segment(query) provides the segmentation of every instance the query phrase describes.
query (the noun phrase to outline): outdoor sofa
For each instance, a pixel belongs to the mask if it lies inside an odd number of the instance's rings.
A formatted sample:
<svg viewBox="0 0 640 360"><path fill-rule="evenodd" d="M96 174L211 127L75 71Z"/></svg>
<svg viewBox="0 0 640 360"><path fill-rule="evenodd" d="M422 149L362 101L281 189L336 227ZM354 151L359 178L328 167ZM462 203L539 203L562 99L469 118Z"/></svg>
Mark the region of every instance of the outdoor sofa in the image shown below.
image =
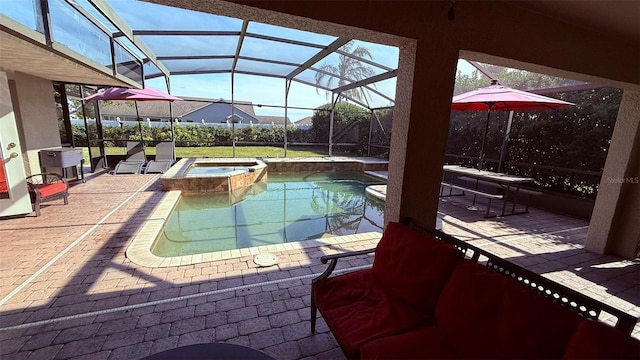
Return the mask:
<svg viewBox="0 0 640 360"><path fill-rule="evenodd" d="M348 359L436 359L459 358L508 359L581 359L585 358L614 359L640 357L640 342L629 335L638 319L619 310L597 301L441 232L389 222L376 249L324 256L322 262L330 262L326 271L312 282L311 325L315 333L316 309L320 312ZM372 268L330 277L339 259L375 252L375 259ZM597 320L602 312L618 317L615 328Z"/></svg>

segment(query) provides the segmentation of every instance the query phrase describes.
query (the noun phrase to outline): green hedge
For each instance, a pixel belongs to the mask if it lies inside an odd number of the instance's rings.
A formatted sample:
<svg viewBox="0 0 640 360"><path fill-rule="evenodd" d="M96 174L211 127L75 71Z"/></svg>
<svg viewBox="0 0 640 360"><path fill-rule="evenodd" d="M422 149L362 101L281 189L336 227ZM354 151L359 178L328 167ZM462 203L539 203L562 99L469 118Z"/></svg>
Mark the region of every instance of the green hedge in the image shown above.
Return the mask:
<svg viewBox="0 0 640 360"><path fill-rule="evenodd" d="M174 127L176 144L181 147L199 147L232 145L234 134L236 142L275 143L284 143L284 126L266 127L252 126L234 129L226 126L206 126L194 125L178 125ZM344 103L337 103L334 115L334 123L333 142L355 144L347 149L340 148L335 150L346 155L361 156L366 155L369 138L369 126L372 116L371 112L355 105ZM328 143L330 116L330 103L317 109L312 117L313 127L309 130L304 130L295 126L288 126L287 131L287 143ZM140 132L137 124L111 127L103 127L103 136L106 147L123 146L123 140L141 140ZM386 110L376 111L377 118L374 117L374 128L372 135L375 143L388 146L390 142L392 110ZM171 140L171 129L169 124L161 127L153 126L149 127L142 122L142 139L150 144L155 142ZM87 146L87 138L84 126L80 125L72 125L75 146ZM89 133L97 133L95 123L89 125ZM383 151L380 156L388 156L388 151ZM63 138L64 128L61 128L61 138Z"/></svg>
<svg viewBox="0 0 640 360"><path fill-rule="evenodd" d="M622 94L622 90L611 88L597 89L556 94L553 97L577 104L553 111L525 111L515 112L505 158L506 162L530 164L505 166L504 170L512 174L533 177L540 188L594 198L597 192L601 176L589 174L602 172L605 163ZM451 116L449 139L446 151L448 154L478 158L487 114L483 111L469 112L455 112ZM487 163L485 167L496 171L505 134L508 112L496 111L491 114L485 149ZM477 166L477 161L468 159L464 160L451 158L450 161L463 161L468 165ZM567 171L556 168L572 169Z"/></svg>
<svg viewBox="0 0 640 360"><path fill-rule="evenodd" d="M181 125L174 127L175 139L179 146L188 147L227 145L232 143L233 135L233 129L224 126ZM236 141L248 142L279 143L284 143L284 127L249 127L235 130ZM103 135L106 147L121 146L121 140L141 140L138 125L125 125L121 127L103 127ZM169 125L162 127L150 127L142 125L142 139L148 142L171 141L171 129ZM287 130L288 142L306 142L312 139L310 132L290 126ZM87 138L84 126L80 125L72 125L75 146L88 146ZM95 124L90 124L89 129L90 133L95 133Z"/></svg>

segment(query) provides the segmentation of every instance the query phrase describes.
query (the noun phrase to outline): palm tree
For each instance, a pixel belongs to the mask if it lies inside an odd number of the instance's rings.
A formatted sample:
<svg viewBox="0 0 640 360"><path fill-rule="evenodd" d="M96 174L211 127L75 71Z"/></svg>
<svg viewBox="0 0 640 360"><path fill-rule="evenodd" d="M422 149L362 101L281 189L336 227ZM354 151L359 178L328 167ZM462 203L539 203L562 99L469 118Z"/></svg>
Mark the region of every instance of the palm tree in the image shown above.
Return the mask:
<svg viewBox="0 0 640 360"><path fill-rule="evenodd" d="M336 66L327 63L320 65L319 69L322 72L317 72L315 77L317 86L325 86L332 89L337 80L337 88L352 82L365 79L376 74L370 67L357 59L360 58L365 58L373 59L371 53L366 47L360 46L355 47L353 40L341 47L341 50L352 55L350 56L339 54L339 64ZM360 101L366 100L366 95L361 88L357 88L349 90L344 93L347 96ZM318 88L315 89L318 93Z"/></svg>

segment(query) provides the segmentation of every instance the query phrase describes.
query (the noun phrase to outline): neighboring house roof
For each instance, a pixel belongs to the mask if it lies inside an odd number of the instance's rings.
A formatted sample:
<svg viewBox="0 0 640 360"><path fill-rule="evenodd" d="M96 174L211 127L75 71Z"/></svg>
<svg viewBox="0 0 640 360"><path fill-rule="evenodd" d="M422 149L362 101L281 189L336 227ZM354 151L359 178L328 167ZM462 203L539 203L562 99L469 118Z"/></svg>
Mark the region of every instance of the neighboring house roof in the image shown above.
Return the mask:
<svg viewBox="0 0 640 360"><path fill-rule="evenodd" d="M234 103L234 107L240 110L253 117L256 117L253 104L251 101L239 101L235 100ZM180 97L184 100L200 102L211 103L231 103L231 101L220 98L221 99L212 99L192 97Z"/></svg>
<svg viewBox="0 0 640 360"><path fill-rule="evenodd" d="M257 116L262 124L269 124L273 123L275 125L284 125L285 123L285 117L279 116L264 116L260 115L258 116ZM287 125L291 125L292 123L288 117L286 119Z"/></svg>
<svg viewBox="0 0 640 360"><path fill-rule="evenodd" d="M181 118L211 105L230 102L223 99L210 99L186 97L181 97L183 101L175 101L171 103L173 118ZM148 117L153 118L170 118L169 106L169 102L165 101L138 101L137 105L140 117L144 118ZM136 116L136 111L133 101L110 101L108 102L100 102L100 112L102 116ZM252 102L244 101L236 101L234 107L242 112L241 116L246 117L252 117L258 121L253 106ZM245 122L249 122L248 118Z"/></svg>
<svg viewBox="0 0 640 360"><path fill-rule="evenodd" d="M234 122L239 122L247 124L251 123L258 124L261 122L256 116L244 111L237 106L233 106L233 111L231 104L220 102L214 102L193 111L182 115L181 117L182 121L201 122L203 119L205 123L224 123L229 120L232 113L235 115L236 119Z"/></svg>
<svg viewBox="0 0 640 360"><path fill-rule="evenodd" d="M312 117L310 116L309 116L295 122L296 125L313 125Z"/></svg>

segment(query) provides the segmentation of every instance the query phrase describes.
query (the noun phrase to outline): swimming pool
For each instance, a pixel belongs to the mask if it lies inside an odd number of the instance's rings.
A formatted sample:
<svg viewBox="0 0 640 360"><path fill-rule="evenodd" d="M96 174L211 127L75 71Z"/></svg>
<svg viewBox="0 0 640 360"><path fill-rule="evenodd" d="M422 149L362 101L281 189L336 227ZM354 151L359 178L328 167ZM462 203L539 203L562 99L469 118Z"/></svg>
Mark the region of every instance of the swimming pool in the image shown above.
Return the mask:
<svg viewBox="0 0 640 360"><path fill-rule="evenodd" d="M190 168L187 174L190 175L206 175L227 174L236 171L248 172L250 167L242 166L227 166L207 167L200 166L196 167Z"/></svg>
<svg viewBox="0 0 640 360"><path fill-rule="evenodd" d="M151 247L151 251L155 256L168 257L197 254L314 239L375 231L381 232L384 219L384 203L366 196L366 187L370 185L383 184L383 180L358 172L312 172L306 173L283 173L269 174L268 182L259 184L229 193L211 193L199 195L183 194L158 237Z"/></svg>

